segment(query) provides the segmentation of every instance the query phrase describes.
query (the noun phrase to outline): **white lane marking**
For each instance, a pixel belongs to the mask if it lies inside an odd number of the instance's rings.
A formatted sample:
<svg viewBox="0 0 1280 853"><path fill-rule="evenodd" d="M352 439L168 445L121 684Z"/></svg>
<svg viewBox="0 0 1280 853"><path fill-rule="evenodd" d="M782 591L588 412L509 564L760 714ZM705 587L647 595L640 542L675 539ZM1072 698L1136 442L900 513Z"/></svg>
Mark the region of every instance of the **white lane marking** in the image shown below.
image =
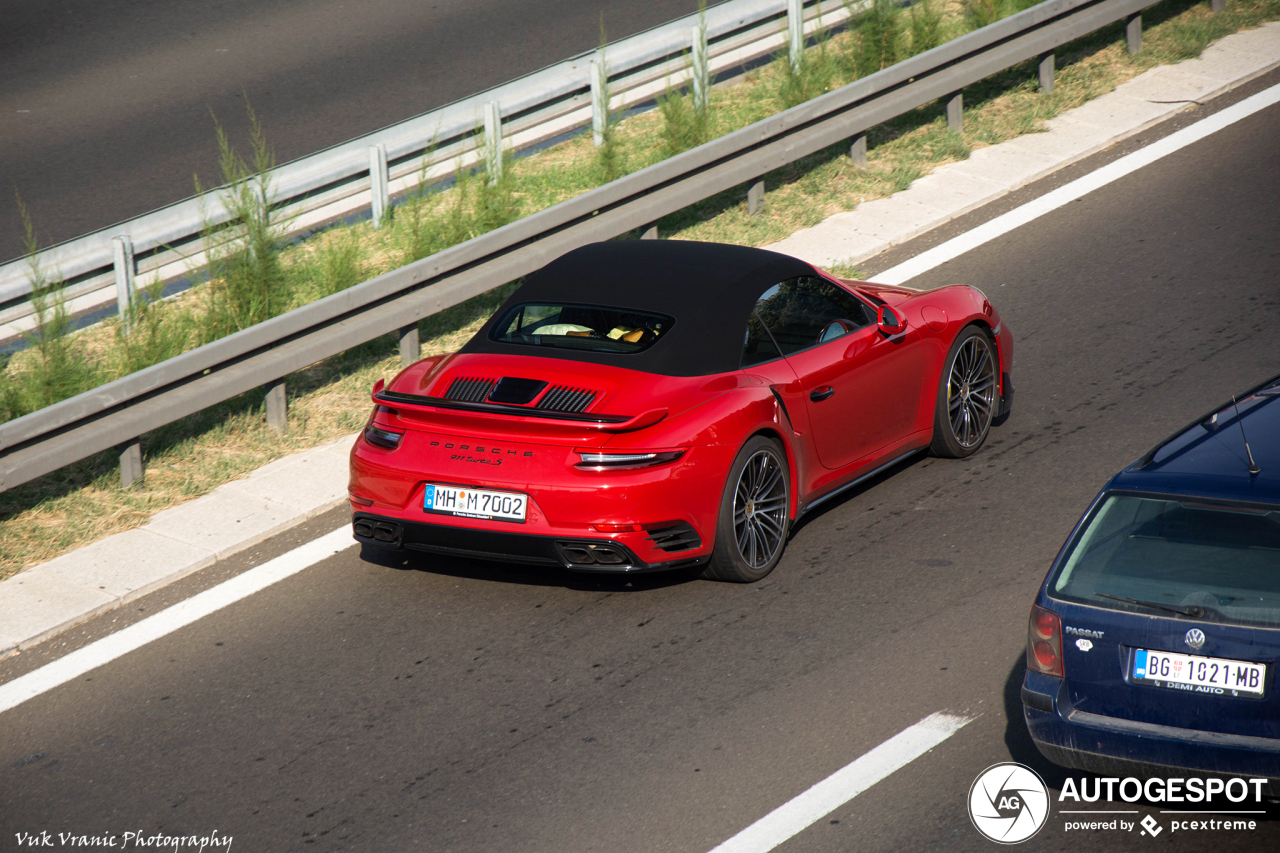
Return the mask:
<svg viewBox="0 0 1280 853"><path fill-rule="evenodd" d="M946 740L973 719L939 712L926 717L873 749L713 849L710 853L766 853L883 779Z"/></svg>
<svg viewBox="0 0 1280 853"><path fill-rule="evenodd" d="M301 571L357 543L353 540L349 524L344 526L145 619L0 686L0 714L28 700L126 654Z"/></svg>
<svg viewBox="0 0 1280 853"><path fill-rule="evenodd" d="M0 687L0 714L10 708L283 579L355 543L345 538L349 534L345 526L222 584ZM1272 87L1102 168L875 276L875 282L898 285L1151 163L1280 101L1280 86ZM787 805L713 850L722 853L740 848L726 846L791 805ZM913 730L914 726L872 752L865 759ZM935 715L916 725L923 725L941 714ZM826 784L822 782L801 797ZM864 786L845 799L860 793ZM742 850L772 849L751 847Z"/></svg>
<svg viewBox="0 0 1280 853"><path fill-rule="evenodd" d="M875 282L892 285L901 284L1056 209L1202 139L1280 101L1280 85L1270 88L1168 136L1026 204L993 219L974 229L922 253L872 278Z"/></svg>

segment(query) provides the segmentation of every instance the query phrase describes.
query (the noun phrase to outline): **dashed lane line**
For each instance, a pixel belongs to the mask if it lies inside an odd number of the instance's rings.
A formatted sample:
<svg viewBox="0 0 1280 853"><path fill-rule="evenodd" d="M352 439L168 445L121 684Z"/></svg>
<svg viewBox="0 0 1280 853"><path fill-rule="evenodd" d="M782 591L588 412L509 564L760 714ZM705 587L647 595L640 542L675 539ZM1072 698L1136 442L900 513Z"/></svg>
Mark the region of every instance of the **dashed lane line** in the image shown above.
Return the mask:
<svg viewBox="0 0 1280 853"><path fill-rule="evenodd" d="M767 853L877 783L945 741L974 718L938 712L923 719L884 742L716 847L709 853Z"/></svg>

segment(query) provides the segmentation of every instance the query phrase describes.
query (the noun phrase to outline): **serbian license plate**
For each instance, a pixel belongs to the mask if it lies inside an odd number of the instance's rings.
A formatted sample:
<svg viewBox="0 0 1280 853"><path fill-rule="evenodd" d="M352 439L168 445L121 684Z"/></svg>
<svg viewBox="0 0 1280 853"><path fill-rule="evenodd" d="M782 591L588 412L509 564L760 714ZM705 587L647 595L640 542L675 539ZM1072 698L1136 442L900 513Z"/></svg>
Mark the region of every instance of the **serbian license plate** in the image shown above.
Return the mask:
<svg viewBox="0 0 1280 853"><path fill-rule="evenodd" d="M1264 694L1266 669L1265 664L1196 656L1165 652L1136 649L1134 654L1132 678L1135 682L1196 692L1260 698Z"/></svg>
<svg viewBox="0 0 1280 853"><path fill-rule="evenodd" d="M528 497L523 494L426 484L424 498L424 512L490 520L498 520L521 523L526 519Z"/></svg>

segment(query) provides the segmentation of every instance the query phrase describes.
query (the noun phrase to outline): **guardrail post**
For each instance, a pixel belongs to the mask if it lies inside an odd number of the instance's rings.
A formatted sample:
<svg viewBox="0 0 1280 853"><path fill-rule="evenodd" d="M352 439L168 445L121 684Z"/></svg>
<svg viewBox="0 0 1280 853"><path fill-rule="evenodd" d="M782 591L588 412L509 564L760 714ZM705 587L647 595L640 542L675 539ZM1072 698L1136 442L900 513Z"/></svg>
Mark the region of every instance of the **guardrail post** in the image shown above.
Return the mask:
<svg viewBox="0 0 1280 853"><path fill-rule="evenodd" d="M371 185L371 217L375 229L379 228L389 206L389 175L387 150L385 144L377 144L368 148L370 166L369 170Z"/></svg>
<svg viewBox="0 0 1280 853"><path fill-rule="evenodd" d="M1226 0L1210 0L1211 11L1215 13L1221 12L1225 10Z"/></svg>
<svg viewBox="0 0 1280 853"><path fill-rule="evenodd" d="M269 383L266 387L265 404L267 425L272 430L279 433L284 433L287 429L287 412L286 385L283 378Z"/></svg>
<svg viewBox="0 0 1280 853"><path fill-rule="evenodd" d="M862 132L855 135L851 141L850 156L855 165L864 166L867 161L867 146L866 133Z"/></svg>
<svg viewBox="0 0 1280 853"><path fill-rule="evenodd" d="M447 282L440 304L466 296L494 282L471 260L456 253L439 260L427 260L372 290L365 284L341 302L324 301L298 309L294 319L261 328L249 341L234 337L216 342L203 354L189 353L157 368L165 383L158 392L149 377L127 377L111 390L98 389L85 395L82 402L42 413L33 421L1 436L0 492L93 454L120 449L123 480L135 476L141 450L119 445L122 435L141 435L176 418L204 410L235 394L265 392L264 411L273 427L286 427L285 381L262 383L263 376L284 374L357 345L360 339L395 331L420 316L420 312L399 307L417 303L409 281L427 280ZM584 195L558 212L548 211L519 234L497 232L478 239L475 258L488 259L509 278L538 265L543 252L560 250L562 239L607 237L639 223L644 226L705 193L722 190L745 191L748 210L758 215L762 211L766 176L819 144L848 144L851 157L858 157L862 142L853 131L912 107L920 100L894 85L830 99L832 109L806 113L803 127L772 121L757 128L759 134L714 151L690 152L679 166L630 176L605 193ZM1044 54L1040 53L1087 27L1109 27L1125 18L1132 50L1140 49L1141 17L1127 14L1136 4L1097 17L1098 4L1083 3L1050 24L1025 15L1014 29L971 33L960 47L976 62L972 68L947 60L914 59L917 77L929 97L943 100L953 128L959 130L963 119L961 91L1006 61L1018 64ZM280 204L299 205L307 192L318 205L316 180L344 188L343 211L354 209L349 197L363 191L368 164L358 157L337 172L299 179ZM120 264L109 239L97 244L98 237L72 274L111 286L110 266L123 273L127 285L120 290L131 297L127 283L129 272L139 276L138 263L128 263L126 237L119 242ZM200 219L190 203L164 209L166 240L181 244L200 235ZM491 92L467 101L462 121L447 130L451 139L465 131L471 162L479 153L478 123L484 102L496 96ZM758 5L770 22L765 29L772 45L780 45L778 12L797 6L769 0ZM600 120L606 117L604 54L599 52L599 67L591 72L596 83L593 93ZM686 48L690 18L663 41L663 49L678 54ZM156 240L144 233L142 224L119 225L101 233L138 231L148 259ZM606 203L616 214L586 225L588 213ZM7 444L11 433L23 433L22 445ZM575 75L587 73L577 58L571 63ZM308 175L324 158L306 159ZM17 267L4 266L6 287ZM414 144L434 150L429 139L420 137ZM571 64L552 68L557 80ZM368 148L380 135L354 143ZM867 119L849 118L865 107ZM339 322L359 312L359 322ZM580 93L587 87L575 76ZM198 377L209 375L208 386ZM657 236L651 227L644 236Z"/></svg>
<svg viewBox="0 0 1280 853"><path fill-rule="evenodd" d="M593 137L594 145L598 147L604 144L608 121L608 101L607 70L605 62L603 49L598 49L596 55L590 62L590 82L591 92Z"/></svg>
<svg viewBox="0 0 1280 853"><path fill-rule="evenodd" d="M946 109L947 123L952 131L959 133L963 131L963 97L962 92L956 92L947 98Z"/></svg>
<svg viewBox="0 0 1280 853"><path fill-rule="evenodd" d="M140 440L136 439L118 447L121 478L122 486L126 488L143 479L144 471L140 445Z"/></svg>
<svg viewBox="0 0 1280 853"><path fill-rule="evenodd" d="M113 261L119 317L122 324L127 323L130 311L136 299L136 270L133 247L130 236L123 235L112 238Z"/></svg>
<svg viewBox="0 0 1280 853"><path fill-rule="evenodd" d="M502 156L502 136L500 106L497 100L486 102L484 109L484 135L486 170L489 177L488 181L491 186L501 179L503 167Z"/></svg>
<svg viewBox="0 0 1280 853"><path fill-rule="evenodd" d="M1136 12L1127 16L1126 21L1126 39L1129 54L1136 54L1140 52L1142 44L1142 21L1140 12Z"/></svg>
<svg viewBox="0 0 1280 853"><path fill-rule="evenodd" d="M1054 87L1055 69L1055 58L1054 51L1051 50L1040 55L1038 68L1039 74L1039 83L1042 93L1048 94L1052 92Z"/></svg>
<svg viewBox="0 0 1280 853"><path fill-rule="evenodd" d="M659 239L658 228L656 223L648 226L641 235L640 239L645 240L654 240Z"/></svg>
<svg viewBox="0 0 1280 853"><path fill-rule="evenodd" d="M789 59L793 73L799 73L803 55L804 39L803 0L787 0L787 19L789 39Z"/></svg>
<svg viewBox="0 0 1280 853"><path fill-rule="evenodd" d="M399 329L399 349L402 366L408 366L420 359L420 340L418 323L417 322Z"/></svg>
<svg viewBox="0 0 1280 853"><path fill-rule="evenodd" d="M709 98L709 66L705 22L701 22L692 29L692 84L693 100L695 111L698 115L704 115L707 110Z"/></svg>

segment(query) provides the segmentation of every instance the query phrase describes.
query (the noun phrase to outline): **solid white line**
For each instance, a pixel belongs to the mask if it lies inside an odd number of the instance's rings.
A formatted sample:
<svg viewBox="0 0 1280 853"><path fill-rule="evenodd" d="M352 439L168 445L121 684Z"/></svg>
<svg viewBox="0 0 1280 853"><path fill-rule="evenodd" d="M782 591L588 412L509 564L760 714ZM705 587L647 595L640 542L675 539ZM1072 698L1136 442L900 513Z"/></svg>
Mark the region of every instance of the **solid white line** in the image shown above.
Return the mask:
<svg viewBox="0 0 1280 853"><path fill-rule="evenodd" d="M893 285L901 284L1058 208L1204 138L1280 101L1280 86L1274 86L1117 160L1083 177L987 222L968 232L939 245L874 277L875 282Z"/></svg>
<svg viewBox="0 0 1280 853"><path fill-rule="evenodd" d="M43 667L0 686L0 713L5 711L302 570L354 544L345 525L339 529ZM875 276L879 283L901 284L960 255L1280 101L1280 85L1257 94L1081 178ZM896 736L716 848L712 853L733 853L768 850L941 741L969 721L937 713ZM880 773L881 751L894 745L884 756L897 754L923 736L926 732L937 739ZM786 829L797 816L823 806L832 796L841 798L793 829ZM764 848L752 840L787 831ZM860 780L849 788L845 774ZM877 756L871 764L860 764Z"/></svg>
<svg viewBox="0 0 1280 853"><path fill-rule="evenodd" d="M0 714L5 711L227 606L297 573L355 544L348 524L171 607L0 686Z"/></svg>
<svg viewBox="0 0 1280 853"><path fill-rule="evenodd" d="M942 713L935 713L889 739L713 849L710 853L766 853L883 779L946 740L973 719Z"/></svg>

